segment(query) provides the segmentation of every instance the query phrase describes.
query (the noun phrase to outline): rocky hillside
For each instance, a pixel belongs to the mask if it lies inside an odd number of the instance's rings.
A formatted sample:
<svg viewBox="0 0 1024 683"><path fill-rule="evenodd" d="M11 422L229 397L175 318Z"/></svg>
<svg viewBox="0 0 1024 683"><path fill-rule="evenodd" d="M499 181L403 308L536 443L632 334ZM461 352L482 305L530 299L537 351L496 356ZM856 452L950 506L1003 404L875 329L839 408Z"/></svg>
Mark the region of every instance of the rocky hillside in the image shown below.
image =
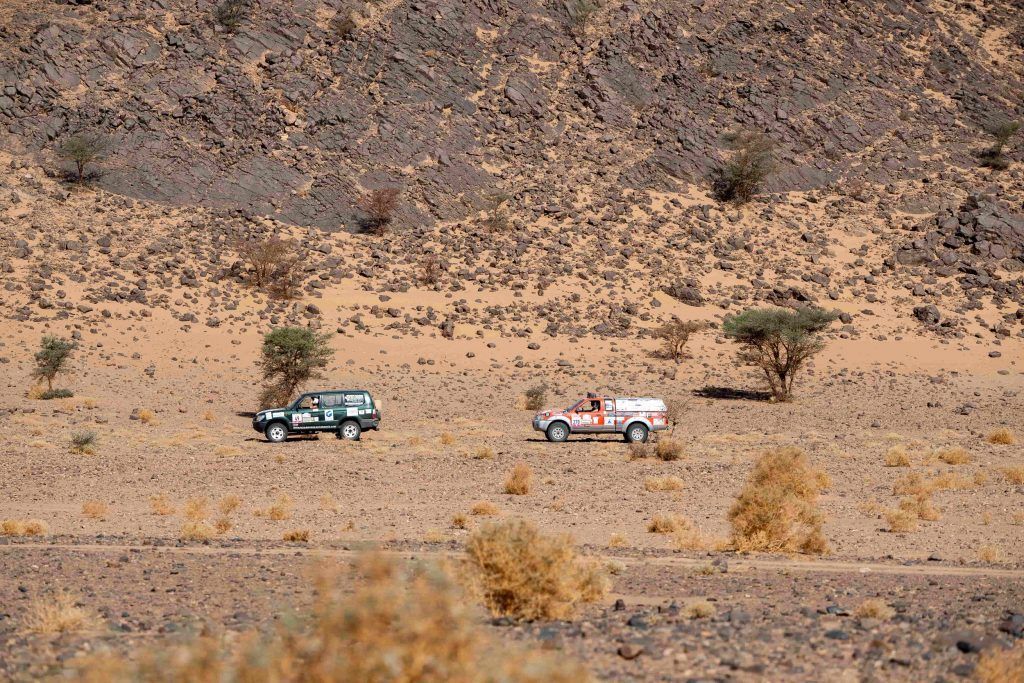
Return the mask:
<svg viewBox="0 0 1024 683"><path fill-rule="evenodd" d="M830 1L751 3L741 0L608 0L595 4L570 0L371 1L253 0L233 32L217 24L208 0L49 0L7 3L0 11L0 125L13 152L44 152L71 130L100 130L111 136L115 149L102 185L113 192L172 204L241 207L299 225L352 226L354 202L364 189L384 184L404 186L409 222L462 219L497 193L510 195L517 215L578 218L583 211L618 213L624 188L673 190L690 183L703 184L709 165L722 156L722 133L740 128L762 129L781 146L782 168L771 184L775 191L880 187L922 178L961 184L972 176L978 150L989 142L981 129L987 119L1024 114L1024 4L1017 0L988 3Z"/></svg>
<svg viewBox="0 0 1024 683"><path fill-rule="evenodd" d="M687 306L694 317L708 318L742 305L814 302L844 309L844 334L891 334L904 324L946 335L1024 336L1024 178L1019 144L1008 146L1009 168L998 173L979 168L978 153L992 142L981 128L994 117L1024 117L1024 7L1020 1L987 4L836 2L771 3L767 8L736 0L610 1L583 17L587 3L520 0L333 2L254 0L231 31L216 22L209 2L88 0L76 2L12 2L0 7L0 127L6 128L0 228L8 316L21 320L147 316L152 308L166 309L184 326L307 320L351 331L449 335L462 322L510 336L631 336ZM779 146L780 166L761 199L741 208L719 205L707 196L707 170L724 156L723 133L741 129L763 130ZM303 302L252 299L234 245L251 235L288 234L301 246ZM53 149L75 131L99 132L112 142L96 193L69 191ZM381 185L402 187L400 218L386 237L347 235L358 226L357 199ZM377 293L375 303L326 308L317 300L339 290ZM402 305L391 297L415 287L444 293L433 305ZM906 323L876 323L893 312Z"/></svg>

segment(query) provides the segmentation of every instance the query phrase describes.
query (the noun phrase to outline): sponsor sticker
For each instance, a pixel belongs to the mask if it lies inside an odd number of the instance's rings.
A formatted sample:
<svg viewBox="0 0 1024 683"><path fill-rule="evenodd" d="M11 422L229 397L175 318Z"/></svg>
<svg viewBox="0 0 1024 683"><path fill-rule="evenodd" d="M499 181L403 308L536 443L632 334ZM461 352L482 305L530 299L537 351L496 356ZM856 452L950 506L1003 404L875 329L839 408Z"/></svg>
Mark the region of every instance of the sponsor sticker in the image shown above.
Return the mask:
<svg viewBox="0 0 1024 683"><path fill-rule="evenodd" d="M270 415L271 418L276 418L283 417L285 413L278 411L280 412L272 412Z"/></svg>
<svg viewBox="0 0 1024 683"><path fill-rule="evenodd" d="M358 408L356 408L350 407L346 409L347 411L347 416L358 416Z"/></svg>
<svg viewBox="0 0 1024 683"><path fill-rule="evenodd" d="M334 419L334 413L333 409L327 409L329 410L325 410L325 421L333 421Z"/></svg>

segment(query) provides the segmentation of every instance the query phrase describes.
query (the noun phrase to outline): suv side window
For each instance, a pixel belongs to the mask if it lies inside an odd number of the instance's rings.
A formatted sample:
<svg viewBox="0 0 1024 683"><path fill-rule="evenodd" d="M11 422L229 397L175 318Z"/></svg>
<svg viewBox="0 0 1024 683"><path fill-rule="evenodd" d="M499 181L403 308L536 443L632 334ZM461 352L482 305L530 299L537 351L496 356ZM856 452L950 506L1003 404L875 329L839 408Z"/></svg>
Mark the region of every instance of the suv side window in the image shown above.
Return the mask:
<svg viewBox="0 0 1024 683"><path fill-rule="evenodd" d="M327 408L332 408L337 406L340 404L341 396L338 394L325 394L322 398L322 407Z"/></svg>
<svg viewBox="0 0 1024 683"><path fill-rule="evenodd" d="M302 410L307 410L311 408L312 402L312 396L303 396L300 400L296 408Z"/></svg>

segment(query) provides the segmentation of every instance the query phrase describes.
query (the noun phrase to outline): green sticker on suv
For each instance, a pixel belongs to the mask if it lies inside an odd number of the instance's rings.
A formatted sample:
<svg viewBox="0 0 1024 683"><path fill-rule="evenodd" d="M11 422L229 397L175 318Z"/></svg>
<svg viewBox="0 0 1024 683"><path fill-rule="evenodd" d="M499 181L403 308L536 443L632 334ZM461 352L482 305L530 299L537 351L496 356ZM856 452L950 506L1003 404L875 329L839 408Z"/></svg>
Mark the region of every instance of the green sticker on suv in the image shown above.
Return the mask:
<svg viewBox="0 0 1024 683"><path fill-rule="evenodd" d="M381 414L370 393L364 390L331 390L304 393L287 407L262 410L253 417L253 429L264 434L267 440L275 443L284 441L289 434L324 432L335 432L339 438L358 440L363 430L375 430L379 428Z"/></svg>

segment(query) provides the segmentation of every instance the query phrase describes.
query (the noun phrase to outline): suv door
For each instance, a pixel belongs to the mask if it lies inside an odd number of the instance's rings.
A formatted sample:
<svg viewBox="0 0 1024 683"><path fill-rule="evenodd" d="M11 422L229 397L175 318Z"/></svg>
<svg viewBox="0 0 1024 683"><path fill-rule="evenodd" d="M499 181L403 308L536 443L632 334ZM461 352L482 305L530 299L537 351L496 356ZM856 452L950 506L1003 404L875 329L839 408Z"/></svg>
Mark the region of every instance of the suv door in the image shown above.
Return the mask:
<svg viewBox="0 0 1024 683"><path fill-rule="evenodd" d="M574 408L572 418L572 427L573 431L584 433L589 433L603 431L604 412L602 400L598 398L589 398L582 401Z"/></svg>
<svg viewBox="0 0 1024 683"><path fill-rule="evenodd" d="M303 432L315 431L322 428L324 411L321 406L322 398L319 394L304 395L297 403L296 408L292 411L290 427L292 431Z"/></svg>
<svg viewBox="0 0 1024 683"><path fill-rule="evenodd" d="M616 431L618 426L617 421L617 415L615 407L615 402L613 398L604 398L602 401L603 406L602 425L602 431L607 432L612 432Z"/></svg>

